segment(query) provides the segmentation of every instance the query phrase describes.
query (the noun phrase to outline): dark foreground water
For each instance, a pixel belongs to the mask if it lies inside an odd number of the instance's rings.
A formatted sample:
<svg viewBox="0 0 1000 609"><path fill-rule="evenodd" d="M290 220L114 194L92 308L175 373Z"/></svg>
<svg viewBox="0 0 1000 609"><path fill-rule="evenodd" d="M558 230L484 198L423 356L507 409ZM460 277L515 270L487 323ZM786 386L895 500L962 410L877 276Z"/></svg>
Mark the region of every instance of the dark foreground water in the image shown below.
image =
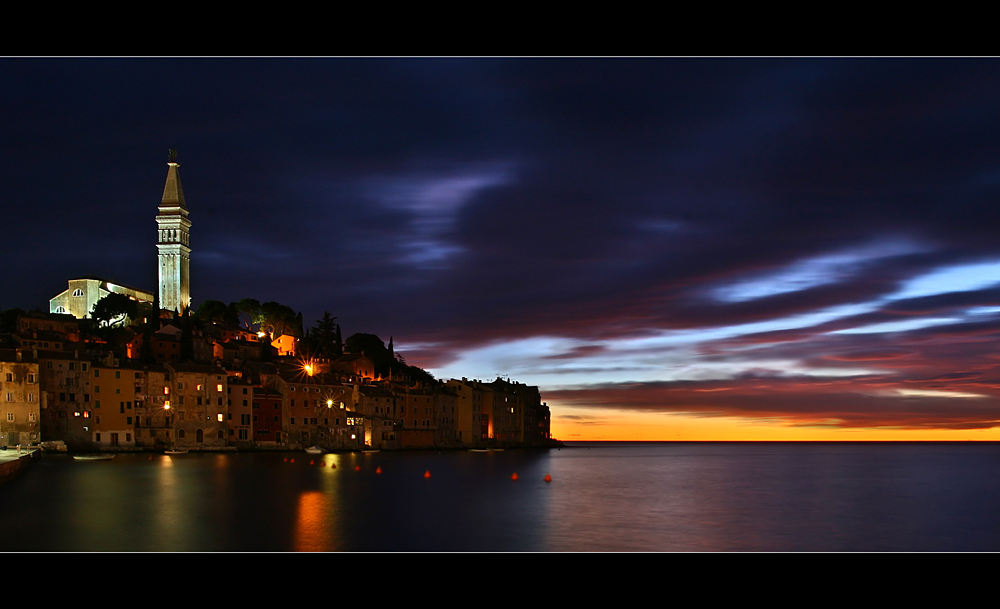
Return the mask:
<svg viewBox="0 0 1000 609"><path fill-rule="evenodd" d="M592 443L559 450L489 453L388 453L311 457L303 453L154 455L120 455L112 461L80 462L63 455L46 455L21 476L0 486L0 551L884 551L1000 551L1000 444ZM308 465L313 457L326 466Z"/></svg>

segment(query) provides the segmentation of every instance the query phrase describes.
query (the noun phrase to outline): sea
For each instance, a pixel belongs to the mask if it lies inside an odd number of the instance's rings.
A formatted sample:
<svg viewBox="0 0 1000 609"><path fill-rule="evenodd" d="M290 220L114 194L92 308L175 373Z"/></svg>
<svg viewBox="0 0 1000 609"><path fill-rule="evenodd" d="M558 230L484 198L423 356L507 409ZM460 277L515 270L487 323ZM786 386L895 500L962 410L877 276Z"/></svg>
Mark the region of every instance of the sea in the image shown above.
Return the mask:
<svg viewBox="0 0 1000 609"><path fill-rule="evenodd" d="M78 461L65 454L45 454L20 475L0 485L0 551L15 552L971 552L1000 550L1000 443L666 443L568 443L563 449L512 449L496 452L430 451L309 455L303 452L162 454L124 453L106 461Z"/></svg>

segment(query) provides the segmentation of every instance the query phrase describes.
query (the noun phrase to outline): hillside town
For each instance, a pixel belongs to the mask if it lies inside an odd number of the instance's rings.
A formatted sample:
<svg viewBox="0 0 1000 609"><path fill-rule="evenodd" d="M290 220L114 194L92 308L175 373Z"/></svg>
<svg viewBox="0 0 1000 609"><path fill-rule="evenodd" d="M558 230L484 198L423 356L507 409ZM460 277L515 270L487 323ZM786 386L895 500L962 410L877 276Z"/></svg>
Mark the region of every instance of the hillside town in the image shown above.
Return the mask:
<svg viewBox="0 0 1000 609"><path fill-rule="evenodd" d="M158 450L298 450L313 447L329 451L375 449L542 447L551 445L549 409L536 387L501 378L489 382L465 378L442 381L403 360L389 338L388 346L374 334L354 334L343 341L337 320L328 313L311 328L303 328L302 316L284 304L247 299L228 304L210 299L193 309L190 286L191 226L175 153L171 151L165 187L156 218L159 284L155 293L93 276L69 279L67 289L49 300L49 311L16 309L0 310L0 448L23 445L64 446L79 451Z"/></svg>

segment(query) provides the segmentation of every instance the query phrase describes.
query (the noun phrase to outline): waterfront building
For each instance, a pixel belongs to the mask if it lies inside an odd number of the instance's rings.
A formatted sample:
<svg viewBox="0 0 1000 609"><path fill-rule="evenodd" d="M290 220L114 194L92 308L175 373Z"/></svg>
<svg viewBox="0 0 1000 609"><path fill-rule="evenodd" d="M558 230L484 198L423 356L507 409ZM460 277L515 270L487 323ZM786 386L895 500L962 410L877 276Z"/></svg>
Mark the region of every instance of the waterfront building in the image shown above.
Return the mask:
<svg viewBox="0 0 1000 609"><path fill-rule="evenodd" d="M171 149L168 164L168 172L163 194L156 218L158 233L157 249L158 253L158 275L159 305L162 309L183 313L189 309L191 300L190 291L190 230L191 226L179 174L179 165L176 161L176 151Z"/></svg>
<svg viewBox="0 0 1000 609"><path fill-rule="evenodd" d="M250 448L253 444L253 433L252 416L255 412L252 407L254 399L254 388L251 381L236 375L230 370L227 388L227 404L228 410L226 418L228 429L228 445L240 448Z"/></svg>
<svg viewBox="0 0 1000 609"><path fill-rule="evenodd" d="M142 378L141 370L124 366L120 367L103 364L93 364L92 369L93 407L89 424L91 440L98 448L131 448L136 446L136 413L135 404L139 386L136 382Z"/></svg>
<svg viewBox="0 0 1000 609"><path fill-rule="evenodd" d="M484 418L482 411L483 390L479 381L471 381L464 377L460 380L454 379L447 381L446 385L456 391L457 396L455 407L455 426L456 440L463 445L473 447L481 446L485 440L489 438L488 415Z"/></svg>
<svg viewBox="0 0 1000 609"><path fill-rule="evenodd" d="M287 448L300 449L315 445L328 449L359 449L364 446L365 428L364 415L349 409L347 405L353 394L353 387L342 384L338 376L323 374L307 374L286 369L269 378L269 387L283 396L283 419L282 434L287 440Z"/></svg>
<svg viewBox="0 0 1000 609"><path fill-rule="evenodd" d="M164 396L170 396L170 410L175 414L171 426L175 447L200 450L224 448L228 446L228 407L226 401L229 394L227 389L229 377L225 370L216 366L186 363L168 363L164 365L167 373L164 380Z"/></svg>
<svg viewBox="0 0 1000 609"><path fill-rule="evenodd" d="M392 391L384 387L368 385L363 385L359 382L354 384L352 393L353 411L361 414L364 418L365 429L364 433L365 445L375 448L384 449L390 449L399 448L399 440L397 436L397 417L396 396Z"/></svg>
<svg viewBox="0 0 1000 609"><path fill-rule="evenodd" d="M0 445L5 446L34 443L40 441L40 379L38 363L36 358L19 350L6 350L0 350Z"/></svg>
<svg viewBox="0 0 1000 609"><path fill-rule="evenodd" d="M283 397L281 393L268 387L254 386L253 391L251 424L252 428L252 440L254 445L260 447L282 447L286 439L282 434L283 422Z"/></svg>
<svg viewBox="0 0 1000 609"><path fill-rule="evenodd" d="M72 352L37 350L32 353L38 362L40 386L40 423L41 439L45 441L61 440L71 447L90 448L92 440L93 413L92 364L86 357L81 358L79 351Z"/></svg>

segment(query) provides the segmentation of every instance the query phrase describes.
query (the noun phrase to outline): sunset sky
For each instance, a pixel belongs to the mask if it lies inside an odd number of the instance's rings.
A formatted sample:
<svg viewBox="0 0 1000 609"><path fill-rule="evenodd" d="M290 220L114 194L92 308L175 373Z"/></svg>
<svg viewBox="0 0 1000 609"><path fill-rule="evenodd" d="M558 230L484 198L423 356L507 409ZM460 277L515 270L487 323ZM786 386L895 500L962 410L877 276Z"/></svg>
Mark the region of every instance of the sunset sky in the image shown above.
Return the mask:
<svg viewBox="0 0 1000 609"><path fill-rule="evenodd" d="M750 440L759 439L1000 440L1000 138L1000 59L25 59L0 59L2 223L0 308L42 308L76 276L93 275L150 290L156 285L155 213L164 184L168 148L176 148L191 220L192 301L275 300L302 312L308 327L327 310L337 317L345 337L359 331L393 338L398 353L442 379L507 377L539 387L552 412L552 434L563 440Z"/></svg>

